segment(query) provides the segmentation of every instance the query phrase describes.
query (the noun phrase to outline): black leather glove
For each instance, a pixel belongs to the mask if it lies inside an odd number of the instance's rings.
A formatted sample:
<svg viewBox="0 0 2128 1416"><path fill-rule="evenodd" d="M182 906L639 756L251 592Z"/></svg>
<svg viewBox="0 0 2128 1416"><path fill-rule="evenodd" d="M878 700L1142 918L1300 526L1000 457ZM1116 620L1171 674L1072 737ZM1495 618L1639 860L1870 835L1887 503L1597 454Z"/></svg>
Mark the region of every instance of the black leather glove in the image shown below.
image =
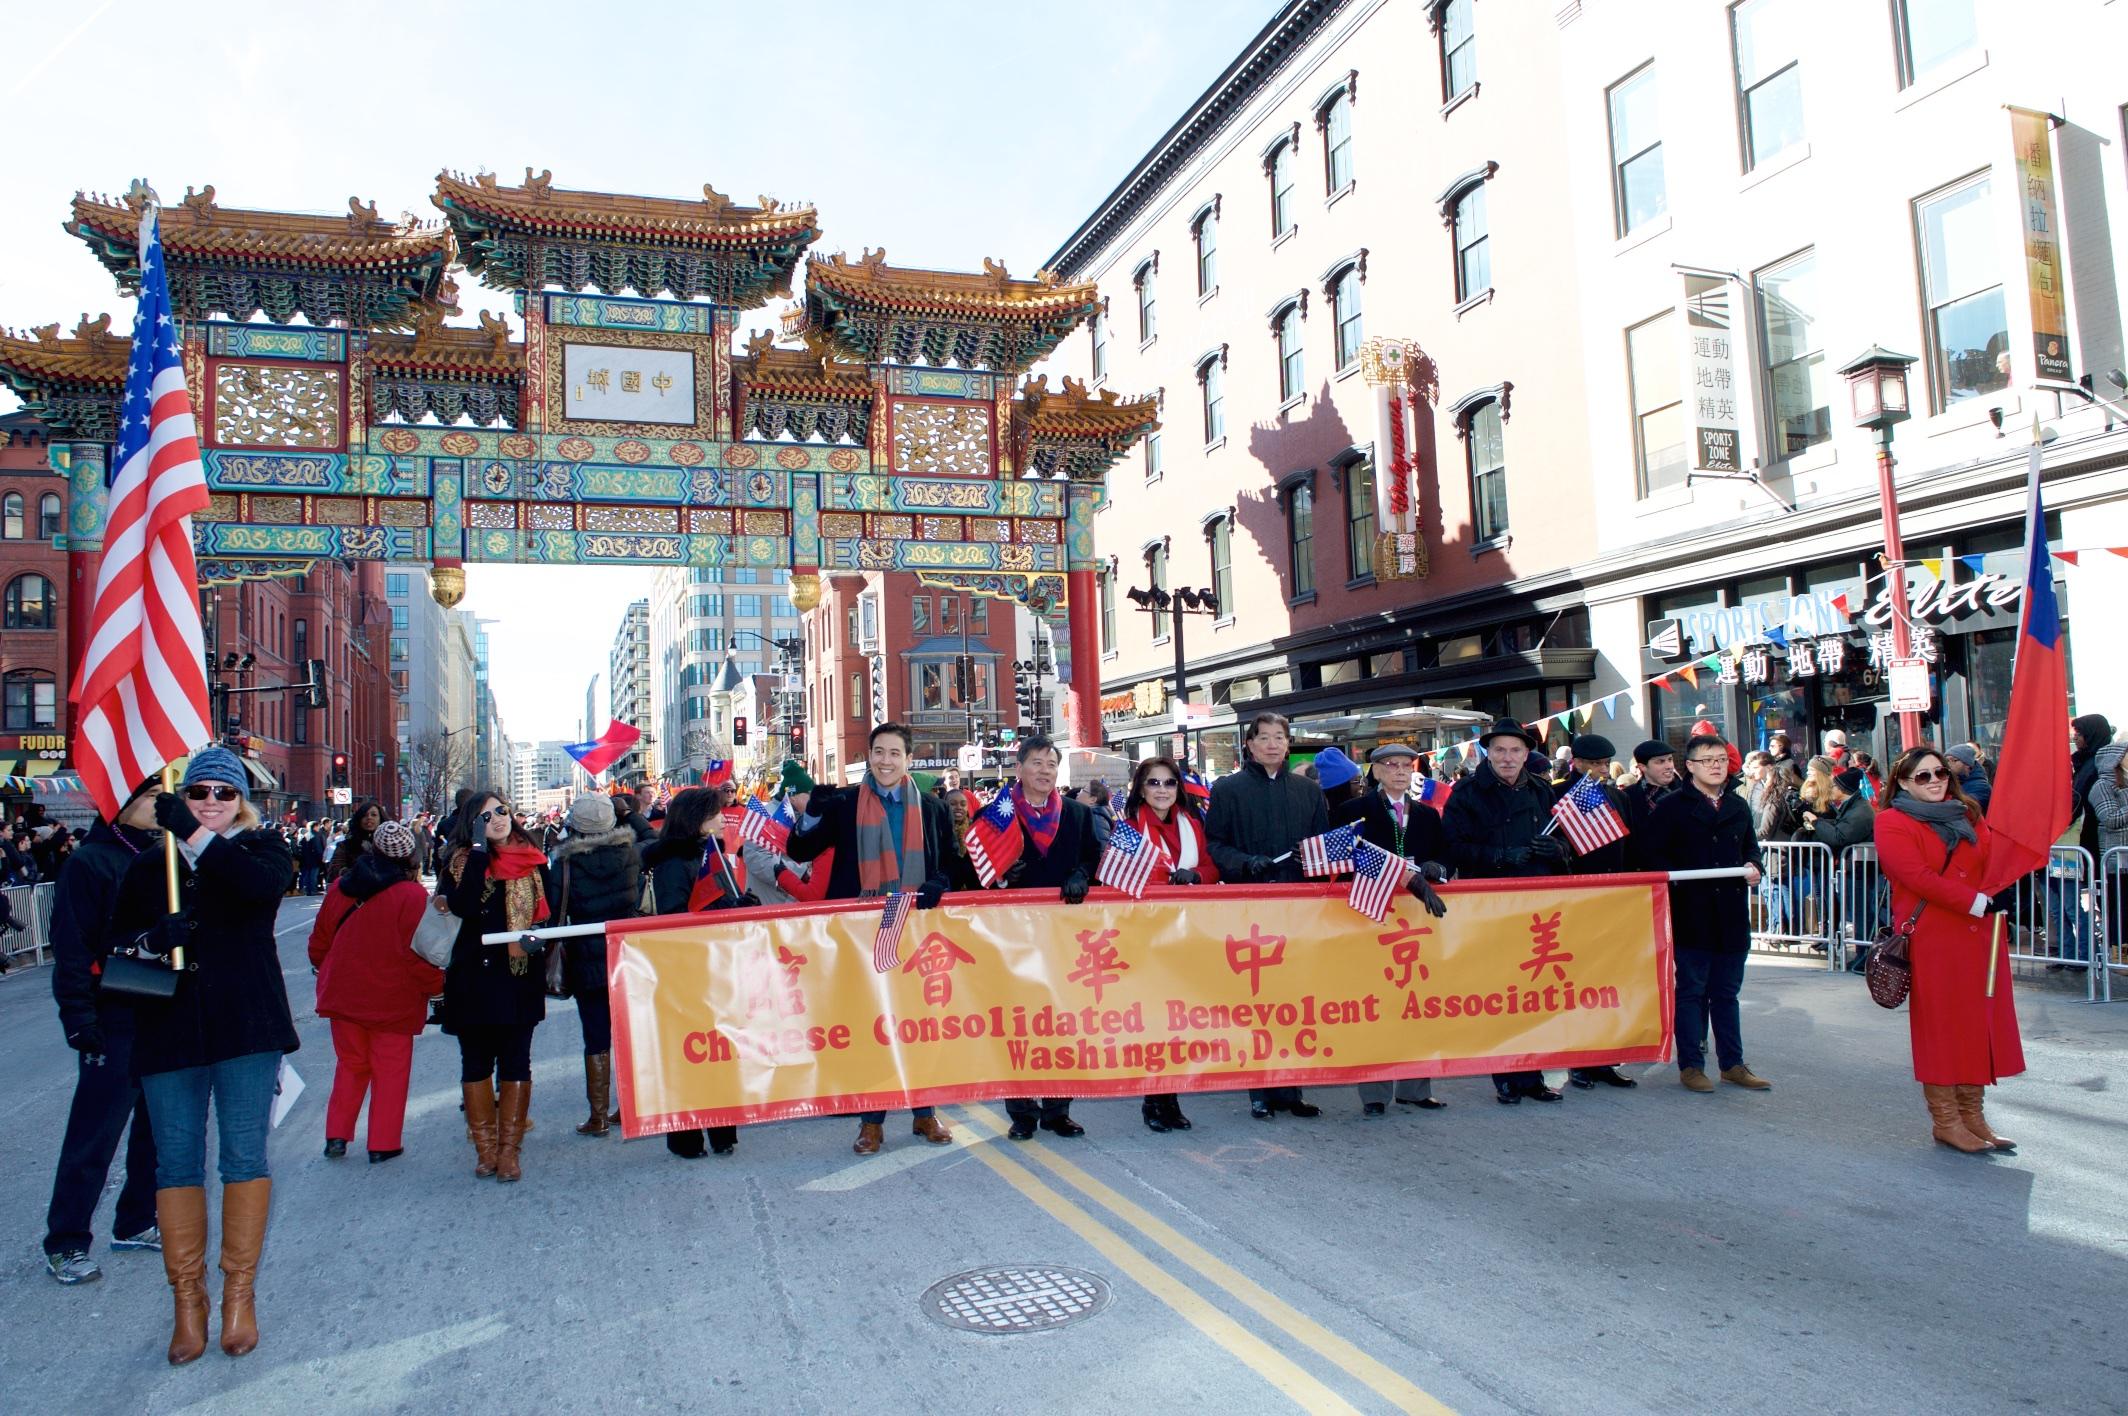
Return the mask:
<svg viewBox="0 0 2128 1416"><path fill-rule="evenodd" d="M182 914L163 916L140 936L139 946L153 954L168 958L176 949L189 947L192 941L193 923L190 915Z"/></svg>
<svg viewBox="0 0 2128 1416"><path fill-rule="evenodd" d="M1170 872L1168 883L1174 885L1196 885L1202 883L1202 878L1199 872L1193 869L1181 868Z"/></svg>
<svg viewBox="0 0 2128 1416"><path fill-rule="evenodd" d="M1991 914L2008 914L2014 912L2017 891L2017 887L2013 885L1990 897L1986 913Z"/></svg>
<svg viewBox="0 0 2128 1416"><path fill-rule="evenodd" d="M67 1036L67 1043L74 1050L86 1057L100 1057L106 1054L106 1042L98 1026L92 1023Z"/></svg>
<svg viewBox="0 0 2128 1416"><path fill-rule="evenodd" d="M1531 859L1548 863L1557 863L1566 859L1567 849L1565 841L1556 835L1540 835L1531 841L1528 850Z"/></svg>
<svg viewBox="0 0 2128 1416"><path fill-rule="evenodd" d="M711 910L746 908L760 905L761 901L755 893L749 890L736 895L728 893L720 896L709 905Z"/></svg>
<svg viewBox="0 0 2128 1416"><path fill-rule="evenodd" d="M200 824L182 798L173 793L165 792L157 796L154 806L154 813L157 824L182 840L188 839L200 829Z"/></svg>
<svg viewBox="0 0 2128 1416"><path fill-rule="evenodd" d="M1436 918L1446 917L1447 909L1446 904L1427 881L1423 872L1413 876L1408 886L1410 893L1418 899L1429 914Z"/></svg>
<svg viewBox="0 0 2128 1416"><path fill-rule="evenodd" d="M916 893L915 908L922 910L929 910L937 908L945 891L945 885L933 882L925 882Z"/></svg>
<svg viewBox="0 0 2128 1416"><path fill-rule="evenodd" d="M1271 857L1253 855L1245 859L1244 866L1245 879L1254 880L1267 880L1276 865Z"/></svg>
<svg viewBox="0 0 2128 1416"><path fill-rule="evenodd" d="M1526 847L1508 847L1500 850L1497 857L1499 864L1509 868L1518 868L1529 863L1532 851Z"/></svg>
<svg viewBox="0 0 2128 1416"><path fill-rule="evenodd" d="M1027 870L1027 862L1023 856L1007 868L1001 879L1002 885L1006 888L1018 888Z"/></svg>
<svg viewBox="0 0 2128 1416"><path fill-rule="evenodd" d="M1084 902L1090 887L1089 878L1084 870L1080 869L1073 872L1062 885L1061 896L1064 903L1075 905Z"/></svg>
<svg viewBox="0 0 2128 1416"><path fill-rule="evenodd" d="M1452 877L1452 872L1447 866L1439 862L1428 860L1420 864L1419 878L1430 883L1447 883Z"/></svg>

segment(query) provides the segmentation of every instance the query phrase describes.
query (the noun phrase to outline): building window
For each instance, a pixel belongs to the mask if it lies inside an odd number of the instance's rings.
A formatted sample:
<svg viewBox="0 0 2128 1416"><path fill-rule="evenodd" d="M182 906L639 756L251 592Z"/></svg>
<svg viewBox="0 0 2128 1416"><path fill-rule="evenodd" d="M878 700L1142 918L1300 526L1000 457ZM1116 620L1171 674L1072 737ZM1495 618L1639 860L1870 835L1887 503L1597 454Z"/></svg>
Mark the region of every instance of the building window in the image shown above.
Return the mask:
<svg viewBox="0 0 2128 1416"><path fill-rule="evenodd" d="M308 703L299 698L294 701L292 713L292 742L296 745L307 745L309 741L309 729L310 709Z"/></svg>
<svg viewBox="0 0 2128 1416"><path fill-rule="evenodd" d="M52 583L40 574L25 574L16 577L7 584L4 594L4 628L14 630L44 630L53 628L55 607Z"/></svg>
<svg viewBox="0 0 2128 1416"><path fill-rule="evenodd" d="M1199 297L1211 294L1217 288L1217 236L1218 214L1215 207L1206 209L1195 221L1192 228Z"/></svg>
<svg viewBox="0 0 2128 1416"><path fill-rule="evenodd" d="M309 655L308 625L306 619L299 618L294 621L293 630L293 659L300 662L308 659Z"/></svg>
<svg viewBox="0 0 2128 1416"><path fill-rule="evenodd" d="M1901 87L1906 87L1938 65L1975 47L1978 38L1975 0L1894 0L1894 15Z"/></svg>
<svg viewBox="0 0 2128 1416"><path fill-rule="evenodd" d="M1828 376L1813 314L1819 302L1813 250L1808 250L1760 271L1755 281L1759 324L1764 342L1763 361L1767 372L1765 397L1771 422L1775 460L1789 458L1830 438Z"/></svg>
<svg viewBox="0 0 2128 1416"><path fill-rule="evenodd" d="M1376 529L1375 476L1371 460L1363 458L1350 462L1344 469L1348 551L1350 578L1356 581L1373 576Z"/></svg>
<svg viewBox="0 0 2128 1416"><path fill-rule="evenodd" d="M930 602L928 596L915 596L910 600L912 632L919 634L928 634L930 630Z"/></svg>
<svg viewBox="0 0 2128 1416"><path fill-rule="evenodd" d="M1485 200L1485 183L1475 184L1457 200L1453 211L1452 226L1455 255L1455 292L1458 303L1472 299L1490 289L1489 232Z"/></svg>
<svg viewBox="0 0 2128 1416"><path fill-rule="evenodd" d="M758 594L745 594L733 596L733 613L735 617L743 619L760 619L763 613L763 597Z"/></svg>
<svg viewBox="0 0 2128 1416"><path fill-rule="evenodd" d="M20 493L10 492L0 499L0 536L10 540L21 539L25 536L25 499Z"/></svg>
<svg viewBox="0 0 2128 1416"><path fill-rule="evenodd" d="M393 605L391 609L391 627L395 629L404 630L409 627L409 608L404 605Z"/></svg>
<svg viewBox="0 0 2128 1416"><path fill-rule="evenodd" d="M1627 330L1628 373L1631 390L1640 496L1644 497L1664 488L1683 484L1686 478L1686 439L1674 311L1666 313Z"/></svg>
<svg viewBox="0 0 2128 1416"><path fill-rule="evenodd" d="M1112 571L1105 567L1098 572L1097 579L1099 602L1101 644L1104 652L1112 652L1117 646L1115 591L1114 576Z"/></svg>
<svg viewBox="0 0 2128 1416"><path fill-rule="evenodd" d="M1300 304L1296 301L1284 306L1273 316L1279 374L1279 394L1282 403L1294 401L1303 395L1305 384Z"/></svg>
<svg viewBox="0 0 2128 1416"><path fill-rule="evenodd" d="M1731 11L1746 172L1804 141L1800 62L1801 42L1794 0L1742 0Z"/></svg>
<svg viewBox="0 0 2128 1416"><path fill-rule="evenodd" d="M1920 235L1928 354L1934 411L2005 388L2009 382L2008 332L1990 200L1991 182L1985 174L1916 202L1916 226Z"/></svg>
<svg viewBox="0 0 2128 1416"><path fill-rule="evenodd" d="M728 575L728 583L752 585L759 583L756 570L749 567L731 569Z"/></svg>
<svg viewBox="0 0 2128 1416"><path fill-rule="evenodd" d="M1090 324L1090 333L1092 349L1091 362L1091 378L1097 382L1106 377L1108 371L1107 354L1107 326L1105 310L1097 310Z"/></svg>
<svg viewBox="0 0 2128 1416"><path fill-rule="evenodd" d="M7 674L4 686L4 727L10 731L30 731L55 727L57 723L57 683L51 676L31 671L20 671Z"/></svg>
<svg viewBox="0 0 2128 1416"><path fill-rule="evenodd" d="M1149 482L1161 476L1162 468L1161 434L1156 430L1147 434L1144 440L1144 456L1145 478Z"/></svg>
<svg viewBox="0 0 2128 1416"><path fill-rule="evenodd" d="M1347 369L1358 357L1363 338L1361 280L1357 265L1347 267L1332 279L1330 291L1335 330L1336 367L1340 371Z"/></svg>
<svg viewBox="0 0 2128 1416"><path fill-rule="evenodd" d="M1224 437L1222 357L1215 355L1205 359L1197 368L1197 379L1200 386L1205 442L1209 446Z"/></svg>
<svg viewBox="0 0 2128 1416"><path fill-rule="evenodd" d="M409 574L404 572L389 572L386 577L386 593L388 597L403 597L409 593Z"/></svg>
<svg viewBox="0 0 2128 1416"><path fill-rule="evenodd" d="M865 692L865 675L861 672L851 672L847 685L846 716L852 720L863 721L868 717L867 696Z"/></svg>
<svg viewBox="0 0 2128 1416"><path fill-rule="evenodd" d="M1324 138L1326 193L1333 195L1342 191L1354 182L1352 145L1351 90L1347 87L1339 90L1319 112L1318 117Z"/></svg>
<svg viewBox="0 0 2128 1416"><path fill-rule="evenodd" d="M1501 405L1497 399L1488 399L1468 415L1466 426L1466 454L1469 473L1475 537L1481 543L1499 540L1509 533L1509 521Z"/></svg>
<svg viewBox="0 0 2128 1416"><path fill-rule="evenodd" d="M1607 93L1618 234L1623 237L1667 211L1657 107L1655 68L1651 63L1612 87Z"/></svg>
<svg viewBox="0 0 2128 1416"><path fill-rule="evenodd" d="M940 633L950 635L959 633L959 600L951 596L941 596L938 603Z"/></svg>
<svg viewBox="0 0 2128 1416"><path fill-rule="evenodd" d="M1476 81L1472 0L1446 0L1439 8L1438 20L1444 103L1451 101L1472 88Z"/></svg>
<svg viewBox="0 0 2128 1416"><path fill-rule="evenodd" d="M969 605L967 618L970 633L982 635L987 635L989 627L988 622L987 598L978 596L972 599Z"/></svg>
<svg viewBox="0 0 2128 1416"><path fill-rule="evenodd" d="M1150 588L1156 591L1165 590L1168 577L1167 559L1169 555L1164 544L1156 544L1147 550L1145 558L1148 571ZM1152 606L1153 637L1156 641L1167 638L1169 634L1169 615L1156 599Z"/></svg>
<svg viewBox="0 0 2128 1416"><path fill-rule="evenodd" d="M64 524L62 499L55 493L45 493L40 497L39 532L40 538L47 541L55 540L62 533Z"/></svg>
<svg viewBox="0 0 2128 1416"><path fill-rule="evenodd" d="M1290 598L1296 599L1313 594L1315 589L1313 559L1313 488L1304 482L1292 487L1286 497L1290 579Z"/></svg>
<svg viewBox="0 0 2128 1416"><path fill-rule="evenodd" d="M1208 524L1207 533L1211 577L1210 583L1216 602L1216 614L1221 617L1230 617L1234 614L1231 563L1232 516L1221 514Z"/></svg>
<svg viewBox="0 0 2128 1416"><path fill-rule="evenodd" d="M1295 141L1289 138L1280 142L1273 150L1269 164L1269 179L1272 225L1274 240L1284 237L1294 227L1294 165Z"/></svg>
<svg viewBox="0 0 2128 1416"><path fill-rule="evenodd" d="M1141 345L1151 342L1157 334L1157 314L1156 267L1154 262L1148 261L1139 267L1133 278L1137 308L1139 337Z"/></svg>
<svg viewBox="0 0 2128 1416"><path fill-rule="evenodd" d="M396 662L405 661L409 659L407 637L390 637L388 642L390 659Z"/></svg>

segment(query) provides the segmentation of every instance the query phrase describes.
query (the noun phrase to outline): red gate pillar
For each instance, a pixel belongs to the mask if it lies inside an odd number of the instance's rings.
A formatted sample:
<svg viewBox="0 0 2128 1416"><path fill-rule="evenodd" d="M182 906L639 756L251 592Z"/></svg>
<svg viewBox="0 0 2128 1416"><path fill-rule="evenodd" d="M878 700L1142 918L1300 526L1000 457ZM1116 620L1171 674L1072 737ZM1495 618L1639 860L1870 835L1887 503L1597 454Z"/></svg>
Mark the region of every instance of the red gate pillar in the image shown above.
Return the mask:
<svg viewBox="0 0 2128 1416"><path fill-rule="evenodd" d="M1067 580L1069 640L1071 668L1067 714L1075 746L1098 747L1103 743L1100 703L1100 646L1097 574L1093 569L1069 571Z"/></svg>

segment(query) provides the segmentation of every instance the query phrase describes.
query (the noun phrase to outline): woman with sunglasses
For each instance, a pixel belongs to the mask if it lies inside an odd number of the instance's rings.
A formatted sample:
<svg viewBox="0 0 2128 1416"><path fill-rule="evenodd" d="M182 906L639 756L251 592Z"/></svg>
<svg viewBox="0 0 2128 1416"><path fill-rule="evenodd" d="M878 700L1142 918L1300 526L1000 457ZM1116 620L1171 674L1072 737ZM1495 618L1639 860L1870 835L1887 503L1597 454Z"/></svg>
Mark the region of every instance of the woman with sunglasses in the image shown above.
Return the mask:
<svg viewBox="0 0 2128 1416"><path fill-rule="evenodd" d="M222 1194L220 1267L224 1277L220 1345L232 1357L251 1352L259 1340L253 1294L272 1193L265 1148L281 1056L298 1048L274 933L276 913L295 869L280 834L264 828L248 797L246 769L228 749L213 745L190 756L181 793L156 798L155 820L178 840L180 913L169 915L164 852L150 849L136 856L119 885L111 937L167 955L182 947L185 961L172 998L138 1006L134 1054L156 1146L157 1216L176 1313L167 1355L172 1365L192 1361L204 1353L209 1305L205 1284L207 1212L204 1171L209 1101L216 1121Z"/></svg>
<svg viewBox="0 0 2128 1416"><path fill-rule="evenodd" d="M475 794L460 813L452 837L453 849L432 908L446 908L462 922L444 980L444 1031L458 1038L468 1137L476 1151L475 1177L511 1182L521 1179L521 1148L529 1110L532 1033L545 1016L544 945L483 943L483 935L526 931L548 919L547 860L516 823L502 795L489 791Z"/></svg>
<svg viewBox="0 0 2128 1416"><path fill-rule="evenodd" d="M1217 883L1219 876L1195 801L1183 791L1183 776L1173 757L1158 756L1142 760L1134 771L1122 819L1156 845L1156 862L1148 879L1150 885L1192 885ZM1149 1094L1141 1102L1141 1114L1147 1128L1157 1133L1191 1129L1192 1124L1179 1109L1179 1093Z"/></svg>
<svg viewBox="0 0 2128 1416"><path fill-rule="evenodd" d="M1959 789L1941 752L1923 744L1905 751L1891 766L1887 808L1875 817L1875 838L1880 866L1892 889L1892 919L1911 924L1909 1021L1915 1074L1921 1084L1936 1141L1969 1154L2014 1150L2014 1143L1992 1132L1982 1112L1985 1087L2024 1070L2005 938L1995 929L2008 892L1993 899L1978 892L1989 871L1993 837L1981 810ZM1994 997L1987 996L1991 971L1995 980Z"/></svg>

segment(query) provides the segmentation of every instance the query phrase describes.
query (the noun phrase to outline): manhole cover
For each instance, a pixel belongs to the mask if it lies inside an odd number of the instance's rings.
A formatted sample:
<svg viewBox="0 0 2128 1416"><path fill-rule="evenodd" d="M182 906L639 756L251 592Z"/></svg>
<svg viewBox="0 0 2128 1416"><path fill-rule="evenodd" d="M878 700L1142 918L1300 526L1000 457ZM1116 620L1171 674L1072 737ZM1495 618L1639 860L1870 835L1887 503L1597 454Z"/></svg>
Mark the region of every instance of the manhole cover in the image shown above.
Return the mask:
<svg viewBox="0 0 2128 1416"><path fill-rule="evenodd" d="M1110 1284L1091 1273L1061 1266L1043 1265L972 1270L948 1277L927 1289L920 1300L925 1314L947 1326L979 1333L1018 1333L1058 1328L1096 1315L1111 1302Z"/></svg>

